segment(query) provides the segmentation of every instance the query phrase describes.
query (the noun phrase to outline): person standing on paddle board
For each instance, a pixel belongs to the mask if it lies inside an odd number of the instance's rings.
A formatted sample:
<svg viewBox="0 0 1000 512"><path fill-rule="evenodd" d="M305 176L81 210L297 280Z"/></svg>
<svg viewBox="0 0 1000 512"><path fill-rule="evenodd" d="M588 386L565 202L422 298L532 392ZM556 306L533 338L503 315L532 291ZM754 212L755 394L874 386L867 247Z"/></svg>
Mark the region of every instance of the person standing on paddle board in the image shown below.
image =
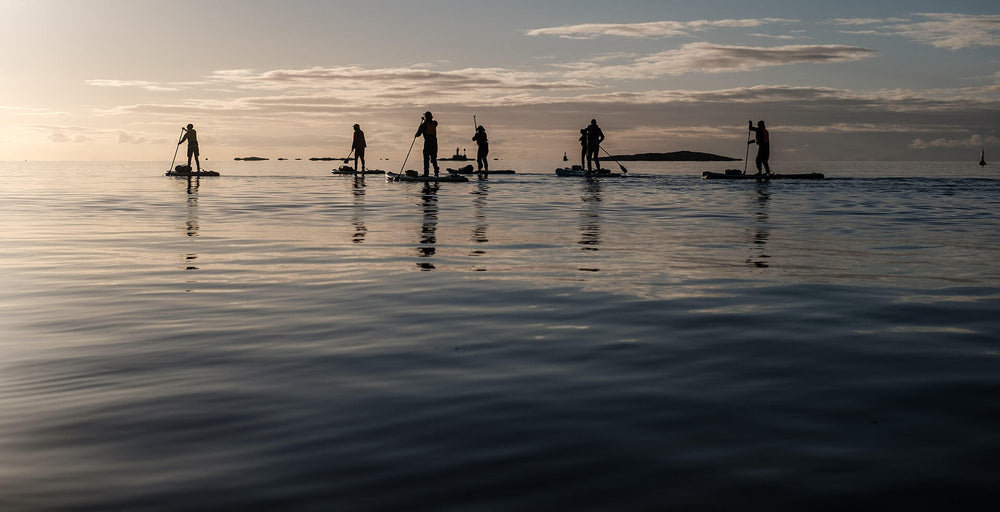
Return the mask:
<svg viewBox="0 0 1000 512"><path fill-rule="evenodd" d="M486 177L489 174L488 165L489 144L487 134L484 127L480 125L477 129L476 133L472 139L474 141L478 144L477 161L478 173L485 173Z"/></svg>
<svg viewBox="0 0 1000 512"><path fill-rule="evenodd" d="M770 148L769 133L765 126L765 122L760 120L757 127L753 127L753 122L749 120L749 130L757 133L756 138L748 142L749 145L755 143L759 146L755 162L759 175L763 170L767 174L771 174L769 163Z"/></svg>
<svg viewBox="0 0 1000 512"><path fill-rule="evenodd" d="M355 156L354 169L356 174L358 170L358 161L360 158L362 172L365 172L365 154L366 142L364 133L360 128L360 124L354 124L353 126L354 132L352 146Z"/></svg>
<svg viewBox="0 0 1000 512"><path fill-rule="evenodd" d="M188 142L187 151L187 167L190 172L192 156L194 157L198 172L200 172L199 151L197 136L197 134L192 124L188 124L186 128L185 133L178 143L179 145L186 141Z"/></svg>
<svg viewBox="0 0 1000 512"><path fill-rule="evenodd" d="M438 122L433 119L432 113L428 110L422 118L422 122L417 131L415 137L424 136L424 141L423 156L424 176L429 176L429 163L433 164L435 178L439 173L439 167L437 161L438 144L437 141L437 130Z"/></svg>
<svg viewBox="0 0 1000 512"><path fill-rule="evenodd" d="M587 171L591 173L591 163L596 164L597 171L601 170L599 159L599 153L600 145L605 139L603 132L597 124L596 119L592 119L590 125L586 128L587 148Z"/></svg>

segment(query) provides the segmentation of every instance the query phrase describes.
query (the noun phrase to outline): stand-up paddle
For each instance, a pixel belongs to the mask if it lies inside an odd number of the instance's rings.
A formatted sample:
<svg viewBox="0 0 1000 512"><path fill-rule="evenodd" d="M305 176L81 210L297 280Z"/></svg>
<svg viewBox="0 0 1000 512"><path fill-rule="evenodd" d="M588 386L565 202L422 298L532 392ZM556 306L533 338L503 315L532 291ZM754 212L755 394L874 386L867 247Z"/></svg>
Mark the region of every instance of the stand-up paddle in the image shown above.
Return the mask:
<svg viewBox="0 0 1000 512"><path fill-rule="evenodd" d="M349 153L348 157L344 158L342 162L346 164L349 163L351 155L354 151L354 150L353 146Z"/></svg>
<svg viewBox="0 0 1000 512"><path fill-rule="evenodd" d="M602 147L601 146L601 150L605 152L605 154L615 162L619 167L622 172L627 174L628 170L621 164L616 160L614 158L607 150Z"/></svg>
<svg viewBox="0 0 1000 512"><path fill-rule="evenodd" d="M409 156L412 150L412 148L417 138L416 134L412 141L402 165L400 170L396 177L391 179L395 181L399 181L399 176L404 173L405 166ZM390 179L389 173L386 173L386 180L389 181Z"/></svg>
<svg viewBox="0 0 1000 512"><path fill-rule="evenodd" d="M751 142L752 138L752 130L753 124L752 119L749 123L748 134L746 148L746 153L744 161L744 169L743 174L746 175L749 153L749 146Z"/></svg>
<svg viewBox="0 0 1000 512"><path fill-rule="evenodd" d="M173 170L177 152L178 152L179 146L183 137L184 131L185 133L185 128L181 127L181 134L178 141L177 145L175 147L175 152L170 165L167 172L169 172Z"/></svg>

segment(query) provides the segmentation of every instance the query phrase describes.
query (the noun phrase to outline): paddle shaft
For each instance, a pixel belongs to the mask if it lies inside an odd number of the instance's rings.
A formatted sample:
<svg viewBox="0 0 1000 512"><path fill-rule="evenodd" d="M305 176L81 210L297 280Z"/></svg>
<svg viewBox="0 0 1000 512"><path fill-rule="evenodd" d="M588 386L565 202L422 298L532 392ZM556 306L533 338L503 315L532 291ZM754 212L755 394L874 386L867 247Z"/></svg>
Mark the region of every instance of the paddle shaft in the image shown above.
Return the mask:
<svg viewBox="0 0 1000 512"><path fill-rule="evenodd" d="M406 163L414 145L417 138L415 135L413 139L411 142L410 148L409 148L400 170L398 174L402 175L404 171ZM388 173L387 175L386 174L388 180ZM398 176L397 179L398 181Z"/></svg>
<svg viewBox="0 0 1000 512"><path fill-rule="evenodd" d="M175 147L175 152L173 157L169 169L168 167L168 172L174 168L174 163L176 159L176 155L179 149L179 146L184 134L185 128L181 128L181 134L178 141L177 145Z"/></svg>
<svg viewBox="0 0 1000 512"><path fill-rule="evenodd" d="M746 155L744 161L744 169L743 173L745 176L747 169L749 153L749 146L752 139L752 130L748 128L748 135L746 147ZM752 127L752 120L751 125Z"/></svg>
<svg viewBox="0 0 1000 512"><path fill-rule="evenodd" d="M601 150L604 151L607 156L613 160L617 164L618 164L623 173L627 173L628 171L625 167L616 160L613 157L607 150L602 147L601 146Z"/></svg>
<svg viewBox="0 0 1000 512"><path fill-rule="evenodd" d="M353 146L349 152L348 157L346 157L343 161L344 164L349 163L351 155L354 151L354 150Z"/></svg>

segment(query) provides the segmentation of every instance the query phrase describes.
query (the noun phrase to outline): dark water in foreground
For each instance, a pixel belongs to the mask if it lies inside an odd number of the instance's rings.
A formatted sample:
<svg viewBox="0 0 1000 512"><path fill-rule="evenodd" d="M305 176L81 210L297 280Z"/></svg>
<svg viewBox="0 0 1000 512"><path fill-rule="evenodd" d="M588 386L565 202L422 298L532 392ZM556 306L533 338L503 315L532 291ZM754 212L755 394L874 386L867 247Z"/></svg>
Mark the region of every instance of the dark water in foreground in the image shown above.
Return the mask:
<svg viewBox="0 0 1000 512"><path fill-rule="evenodd" d="M222 177L197 181L161 177L163 164L1 163L0 212L6 221L0 256L0 510L704 510L985 510L1000 497L1000 180L970 164L859 163L817 164L788 170L823 170L831 179L818 182L723 183L698 180L698 173L726 165L627 162L634 178L591 182L551 176L547 165L511 164L523 174L439 187L328 176L329 164L297 162L221 163Z"/></svg>

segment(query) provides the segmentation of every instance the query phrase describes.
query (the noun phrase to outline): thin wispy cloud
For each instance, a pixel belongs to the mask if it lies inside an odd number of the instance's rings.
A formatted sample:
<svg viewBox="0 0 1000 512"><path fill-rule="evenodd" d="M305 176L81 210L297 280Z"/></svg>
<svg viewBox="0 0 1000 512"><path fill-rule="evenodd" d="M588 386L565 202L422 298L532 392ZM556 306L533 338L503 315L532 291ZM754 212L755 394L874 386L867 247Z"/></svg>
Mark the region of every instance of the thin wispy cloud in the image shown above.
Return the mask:
<svg viewBox="0 0 1000 512"><path fill-rule="evenodd" d="M967 138L961 139L953 139L939 138L931 140L925 140L921 138L914 139L910 145L911 149L949 148L959 148L964 147L973 148L980 147L986 144L992 144L990 145L1000 144L1000 138L992 136L986 137L982 137L978 133Z"/></svg>
<svg viewBox="0 0 1000 512"><path fill-rule="evenodd" d="M84 81L88 85L99 87L120 88L137 88L150 91L165 92L179 91L181 89L178 86L148 81L136 80L95 79Z"/></svg>
<svg viewBox="0 0 1000 512"><path fill-rule="evenodd" d="M715 28L753 28L762 26L767 24L795 22L795 20L776 18L762 18L758 19L735 19L680 21L662 21L638 23L595 23L568 25L533 29L526 32L527 36L552 36L570 39L589 39L606 36L637 38L666 38L690 35Z"/></svg>
<svg viewBox="0 0 1000 512"><path fill-rule="evenodd" d="M783 35L776 34L756 33L752 33L747 36L753 37L769 39L782 40L791 40L802 39L802 36L794 36L785 34Z"/></svg>
<svg viewBox="0 0 1000 512"><path fill-rule="evenodd" d="M905 37L926 44L951 50L980 47L993 47L1000 46L1000 15L973 15L950 13L918 13L909 18L889 18L885 19L863 18L840 18L833 20L834 24L855 27L866 27L853 30L844 30L844 34L858 34Z"/></svg>
<svg viewBox="0 0 1000 512"><path fill-rule="evenodd" d="M568 70L567 76L580 77L599 75L615 79L636 78L649 78L698 72L714 73L748 71L773 66L779 66L803 63L835 63L861 60L871 56L876 52L866 48L838 45L792 45L772 47L759 47L722 45L705 42L683 44L680 48L638 58L626 65L604 66L586 60L564 66Z"/></svg>
<svg viewBox="0 0 1000 512"><path fill-rule="evenodd" d="M435 101L472 101L477 99L486 104L494 104L510 94L527 91L538 93L595 89L595 85L585 77L570 77L554 73L525 72L501 68L470 68L438 71L427 67L369 68L350 66L346 67L316 67L300 69L282 69L263 71L236 69L214 71L204 81L185 84L162 84L146 81L106 80L89 80L86 84L98 87L131 87L145 89L172 89L182 87L191 90L213 89L237 97L240 91L255 91L260 94L286 95L316 106L323 104L381 107L388 105ZM254 110L255 104L271 101L286 102L287 98L258 97L238 100L242 104L234 105L232 100L222 100L213 105L200 105L207 108ZM624 55L608 55L607 59L620 58Z"/></svg>

